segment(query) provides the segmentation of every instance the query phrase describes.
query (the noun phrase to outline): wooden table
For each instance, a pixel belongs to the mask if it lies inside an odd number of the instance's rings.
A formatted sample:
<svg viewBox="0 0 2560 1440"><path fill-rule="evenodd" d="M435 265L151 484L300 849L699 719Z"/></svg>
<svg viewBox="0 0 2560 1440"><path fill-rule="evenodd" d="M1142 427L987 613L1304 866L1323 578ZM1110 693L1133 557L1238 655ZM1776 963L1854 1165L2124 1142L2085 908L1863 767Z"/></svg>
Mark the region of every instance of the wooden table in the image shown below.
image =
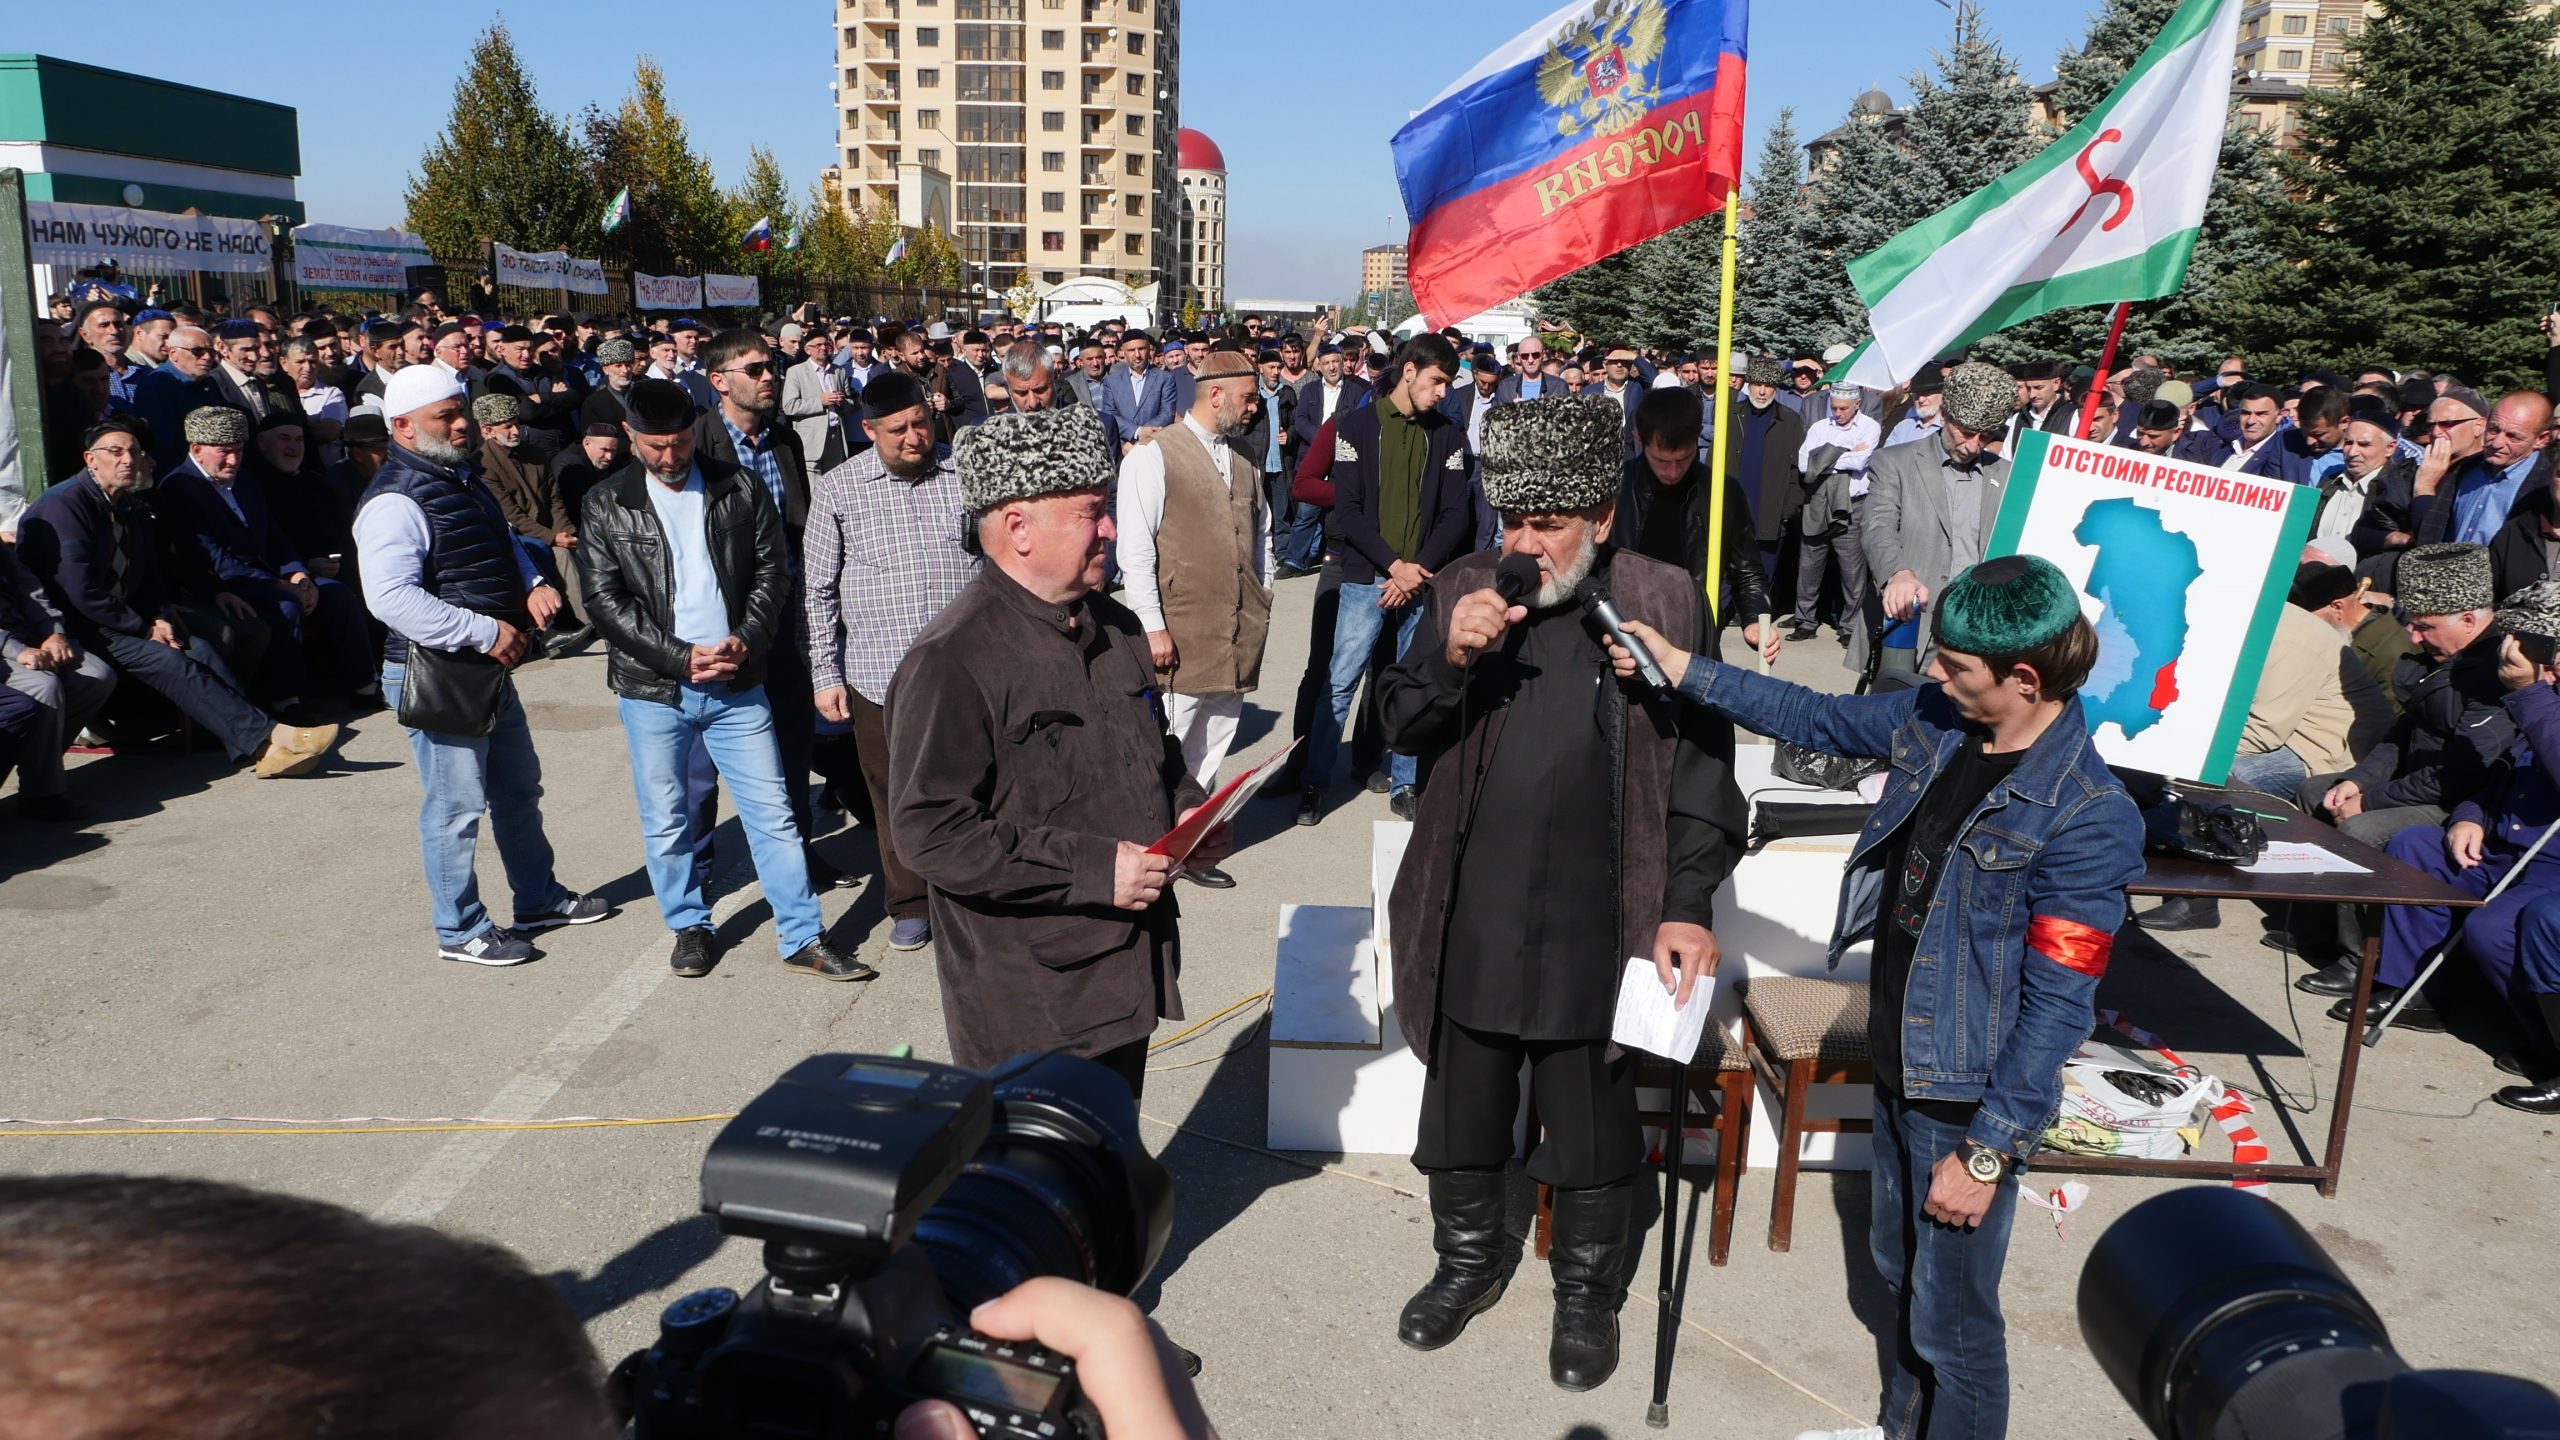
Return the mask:
<svg viewBox="0 0 2560 1440"><path fill-rule="evenodd" d="M2259 813L2270 842L2310 843L2366 868L2367 873L2252 875L2235 867L2160 856L2148 857L2144 876L2129 888L2129 895L2265 902L2439 906L2474 909L2484 903L2304 814L2288 803L2255 792L2227 791L2182 782L2173 788L2203 802L2233 804ZM2150 1175L2194 1179L2311 1180L2325 1198L2336 1195L2366 1025L2350 1022L2342 1027L2344 1039L2332 1117L2322 1163L2311 1165L2185 1159L2163 1160L2041 1152L2031 1164L2040 1171ZM2367 933L2353 992L2353 1013L2360 1014L2370 1002L2381 942L2378 927Z"/></svg>

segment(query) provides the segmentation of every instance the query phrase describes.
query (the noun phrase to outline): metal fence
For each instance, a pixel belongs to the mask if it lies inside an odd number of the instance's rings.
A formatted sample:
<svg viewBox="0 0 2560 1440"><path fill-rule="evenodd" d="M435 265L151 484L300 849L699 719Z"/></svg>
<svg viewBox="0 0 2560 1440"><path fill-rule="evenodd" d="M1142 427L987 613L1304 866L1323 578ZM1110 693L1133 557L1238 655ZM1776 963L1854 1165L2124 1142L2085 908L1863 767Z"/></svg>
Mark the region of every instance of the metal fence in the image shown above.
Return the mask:
<svg viewBox="0 0 2560 1440"><path fill-rule="evenodd" d="M761 302L755 307L706 308L703 312L744 322L814 302L826 317L850 316L867 323L875 316L934 319L974 314L978 298L955 289L886 286L849 279L840 280L743 266L734 273L757 275ZM631 265L610 261L601 264L607 293L596 295L512 286L494 286L495 307L500 313L644 316L674 312L640 312L634 305ZM289 309L306 309L322 303L335 310L392 309L410 298L377 291L309 291L292 282L292 246L289 234L277 237L274 275L203 278L251 282L232 291L236 298L274 299ZM433 288L448 311L471 310L478 276L491 268L487 252L470 256L438 255L433 265L410 270L409 294Z"/></svg>

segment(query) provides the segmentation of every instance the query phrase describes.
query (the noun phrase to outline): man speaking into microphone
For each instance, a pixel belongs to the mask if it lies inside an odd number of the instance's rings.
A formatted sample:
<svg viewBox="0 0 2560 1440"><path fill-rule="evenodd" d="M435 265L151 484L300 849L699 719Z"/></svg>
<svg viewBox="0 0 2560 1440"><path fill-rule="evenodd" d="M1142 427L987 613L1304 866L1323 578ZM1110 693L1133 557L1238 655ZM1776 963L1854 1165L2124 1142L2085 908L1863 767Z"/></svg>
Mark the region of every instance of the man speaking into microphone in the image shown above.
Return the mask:
<svg viewBox="0 0 2560 1440"><path fill-rule="evenodd" d="M1398 1335L1414 1349L1439 1349L1500 1297L1516 1252L1503 1225L1503 1166L1512 1153L1519 1067L1528 1063L1545 1132L1526 1162L1529 1176L1554 1188L1552 1381L1569 1391L1596 1388L1616 1369L1634 1177L1644 1158L1630 1056L1609 1042L1621 974L1629 958L1649 958L1664 986L1684 999L1720 957L1711 928L1713 896L1741 853L1746 821L1731 773L1729 724L1615 676L1588 619L1595 598L1687 645L1704 632L1703 599L1684 570L1608 546L1622 471L1624 411L1615 401L1558 396L1495 408L1482 422L1481 487L1502 520L1502 547L1453 562L1434 576L1425 628L1379 689L1387 743L1436 767L1390 900L1396 987L1406 1039L1428 1067L1413 1163L1427 1175L1438 1270L1402 1312Z"/></svg>

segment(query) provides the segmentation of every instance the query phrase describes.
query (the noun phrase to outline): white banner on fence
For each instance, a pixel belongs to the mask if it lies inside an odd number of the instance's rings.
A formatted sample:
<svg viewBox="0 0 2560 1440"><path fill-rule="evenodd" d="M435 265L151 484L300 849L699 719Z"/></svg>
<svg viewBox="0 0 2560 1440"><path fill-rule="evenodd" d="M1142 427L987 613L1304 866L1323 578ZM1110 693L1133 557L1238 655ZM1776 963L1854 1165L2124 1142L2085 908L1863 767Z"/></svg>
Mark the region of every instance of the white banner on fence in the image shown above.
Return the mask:
<svg viewBox="0 0 2560 1440"><path fill-rule="evenodd" d="M702 277L704 305L712 307L733 306L754 306L760 303L760 283L757 277L716 274L706 274Z"/></svg>
<svg viewBox="0 0 2560 1440"><path fill-rule="evenodd" d="M337 290L406 290L408 268L430 266L433 262L422 238L397 230L377 230L321 224L307 224L293 228L293 277L296 284L306 288Z"/></svg>
<svg viewBox="0 0 2560 1440"><path fill-rule="evenodd" d="M596 295L608 293L600 261L569 257L564 251L524 252L500 243L492 245L495 257L494 278L497 284L539 289L565 289L574 293Z"/></svg>
<svg viewBox="0 0 2560 1440"><path fill-rule="evenodd" d="M151 271L188 270L251 273L267 271L272 264L271 241L261 221L209 216L186 216L116 207L29 201L27 207L32 264L82 267L112 262L120 266Z"/></svg>
<svg viewBox="0 0 2560 1440"><path fill-rule="evenodd" d="M699 308L703 302L703 285L700 276L658 276L633 271L634 307L642 309L680 309Z"/></svg>

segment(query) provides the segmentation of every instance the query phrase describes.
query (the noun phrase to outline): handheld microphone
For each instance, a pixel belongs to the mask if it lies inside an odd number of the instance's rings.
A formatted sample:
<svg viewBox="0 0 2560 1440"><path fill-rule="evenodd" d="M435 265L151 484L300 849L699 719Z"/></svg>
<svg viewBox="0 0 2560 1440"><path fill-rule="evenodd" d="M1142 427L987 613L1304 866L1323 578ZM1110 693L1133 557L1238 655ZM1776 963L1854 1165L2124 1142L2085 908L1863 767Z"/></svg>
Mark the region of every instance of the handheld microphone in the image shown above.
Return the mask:
<svg viewBox="0 0 2560 1440"><path fill-rule="evenodd" d="M1541 570L1535 557L1515 552L1505 555L1494 570L1493 589L1507 603L1522 604L1541 587Z"/></svg>
<svg viewBox="0 0 2560 1440"><path fill-rule="evenodd" d="M1634 658L1637 679L1657 693L1668 691L1672 687L1669 678L1644 644L1625 630L1623 621L1610 598L1602 591L1586 583L1581 596L1587 620L1597 632L1626 650Z"/></svg>

